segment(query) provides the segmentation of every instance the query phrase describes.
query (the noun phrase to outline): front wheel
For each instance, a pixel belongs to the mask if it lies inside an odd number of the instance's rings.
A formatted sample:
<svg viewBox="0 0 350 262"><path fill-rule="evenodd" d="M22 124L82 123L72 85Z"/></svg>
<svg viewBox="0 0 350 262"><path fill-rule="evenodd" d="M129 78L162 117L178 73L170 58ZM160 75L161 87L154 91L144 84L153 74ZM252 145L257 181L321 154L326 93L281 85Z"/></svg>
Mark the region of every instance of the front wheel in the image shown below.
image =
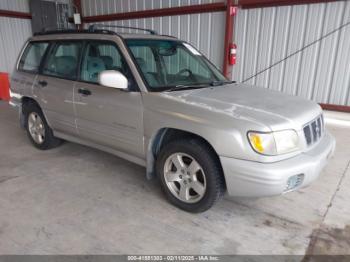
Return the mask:
<svg viewBox="0 0 350 262"><path fill-rule="evenodd" d="M212 207L215 202L222 197L225 191L225 183L220 164L217 157L211 148L205 143L196 139L183 139L171 142L163 147L157 159L157 173L161 183L164 192L170 202L176 206L186 211L196 213L205 211Z"/></svg>

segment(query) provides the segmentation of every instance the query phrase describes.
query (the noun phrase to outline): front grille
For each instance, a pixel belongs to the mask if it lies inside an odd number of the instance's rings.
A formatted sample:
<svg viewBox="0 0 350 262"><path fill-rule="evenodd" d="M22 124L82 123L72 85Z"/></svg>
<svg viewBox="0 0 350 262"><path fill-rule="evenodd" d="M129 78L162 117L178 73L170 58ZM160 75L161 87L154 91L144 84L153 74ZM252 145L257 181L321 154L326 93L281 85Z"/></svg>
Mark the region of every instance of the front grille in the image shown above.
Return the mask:
<svg viewBox="0 0 350 262"><path fill-rule="evenodd" d="M324 124L323 115L321 115L309 123L304 126L303 130L307 145L310 146L314 144L318 141L319 141L322 136L324 132Z"/></svg>

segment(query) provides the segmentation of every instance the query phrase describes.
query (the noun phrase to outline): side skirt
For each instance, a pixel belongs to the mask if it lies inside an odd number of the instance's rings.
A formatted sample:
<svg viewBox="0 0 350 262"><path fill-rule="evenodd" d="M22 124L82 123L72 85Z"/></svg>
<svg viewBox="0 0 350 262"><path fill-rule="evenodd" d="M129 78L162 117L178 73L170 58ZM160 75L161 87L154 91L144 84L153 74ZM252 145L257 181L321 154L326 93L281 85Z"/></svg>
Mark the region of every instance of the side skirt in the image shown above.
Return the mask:
<svg viewBox="0 0 350 262"><path fill-rule="evenodd" d="M75 137L70 135L66 135L66 134L60 132L54 131L54 136L68 141L80 144L94 148L114 155L139 165L142 166L146 167L146 162L145 160L116 150L103 146Z"/></svg>

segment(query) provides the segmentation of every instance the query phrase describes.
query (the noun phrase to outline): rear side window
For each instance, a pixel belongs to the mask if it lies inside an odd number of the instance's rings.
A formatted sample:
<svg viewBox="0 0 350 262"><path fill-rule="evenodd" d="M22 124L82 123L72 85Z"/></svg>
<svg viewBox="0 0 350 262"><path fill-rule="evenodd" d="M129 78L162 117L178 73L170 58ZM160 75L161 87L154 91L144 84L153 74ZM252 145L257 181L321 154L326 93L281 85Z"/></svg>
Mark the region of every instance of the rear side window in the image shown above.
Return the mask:
<svg viewBox="0 0 350 262"><path fill-rule="evenodd" d="M79 63L79 59L83 44L80 42L60 42L62 43L57 43L51 51L46 61L45 65L43 69L43 74L51 76L55 76L60 78L75 79L77 76L77 71Z"/></svg>
<svg viewBox="0 0 350 262"><path fill-rule="evenodd" d="M38 72L41 61L48 46L48 42L32 42L27 45L27 46L20 60L18 69L21 70L36 73Z"/></svg>

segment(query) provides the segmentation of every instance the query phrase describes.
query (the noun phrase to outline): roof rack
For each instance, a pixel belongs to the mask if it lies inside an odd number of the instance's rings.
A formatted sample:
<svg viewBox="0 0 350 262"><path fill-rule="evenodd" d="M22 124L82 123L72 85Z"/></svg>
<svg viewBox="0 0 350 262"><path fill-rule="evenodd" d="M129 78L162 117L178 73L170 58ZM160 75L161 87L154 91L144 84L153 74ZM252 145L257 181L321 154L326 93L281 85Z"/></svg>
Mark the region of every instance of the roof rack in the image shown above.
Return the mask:
<svg viewBox="0 0 350 262"><path fill-rule="evenodd" d="M142 28L132 27L123 26L113 25L95 24L91 24L93 25L90 25L88 30L91 32L95 32L98 28L108 27L106 28L116 28L131 29L135 30L144 31L148 32L153 35L157 35L158 33L154 30Z"/></svg>
<svg viewBox="0 0 350 262"><path fill-rule="evenodd" d="M78 34L85 33L83 34L90 33L94 33L109 34L116 35L116 33L112 31L108 30L96 30L92 31L88 30L84 30L66 29L57 29L53 30L47 30L49 31L43 30L44 31L34 33L34 36L42 35L59 34Z"/></svg>

